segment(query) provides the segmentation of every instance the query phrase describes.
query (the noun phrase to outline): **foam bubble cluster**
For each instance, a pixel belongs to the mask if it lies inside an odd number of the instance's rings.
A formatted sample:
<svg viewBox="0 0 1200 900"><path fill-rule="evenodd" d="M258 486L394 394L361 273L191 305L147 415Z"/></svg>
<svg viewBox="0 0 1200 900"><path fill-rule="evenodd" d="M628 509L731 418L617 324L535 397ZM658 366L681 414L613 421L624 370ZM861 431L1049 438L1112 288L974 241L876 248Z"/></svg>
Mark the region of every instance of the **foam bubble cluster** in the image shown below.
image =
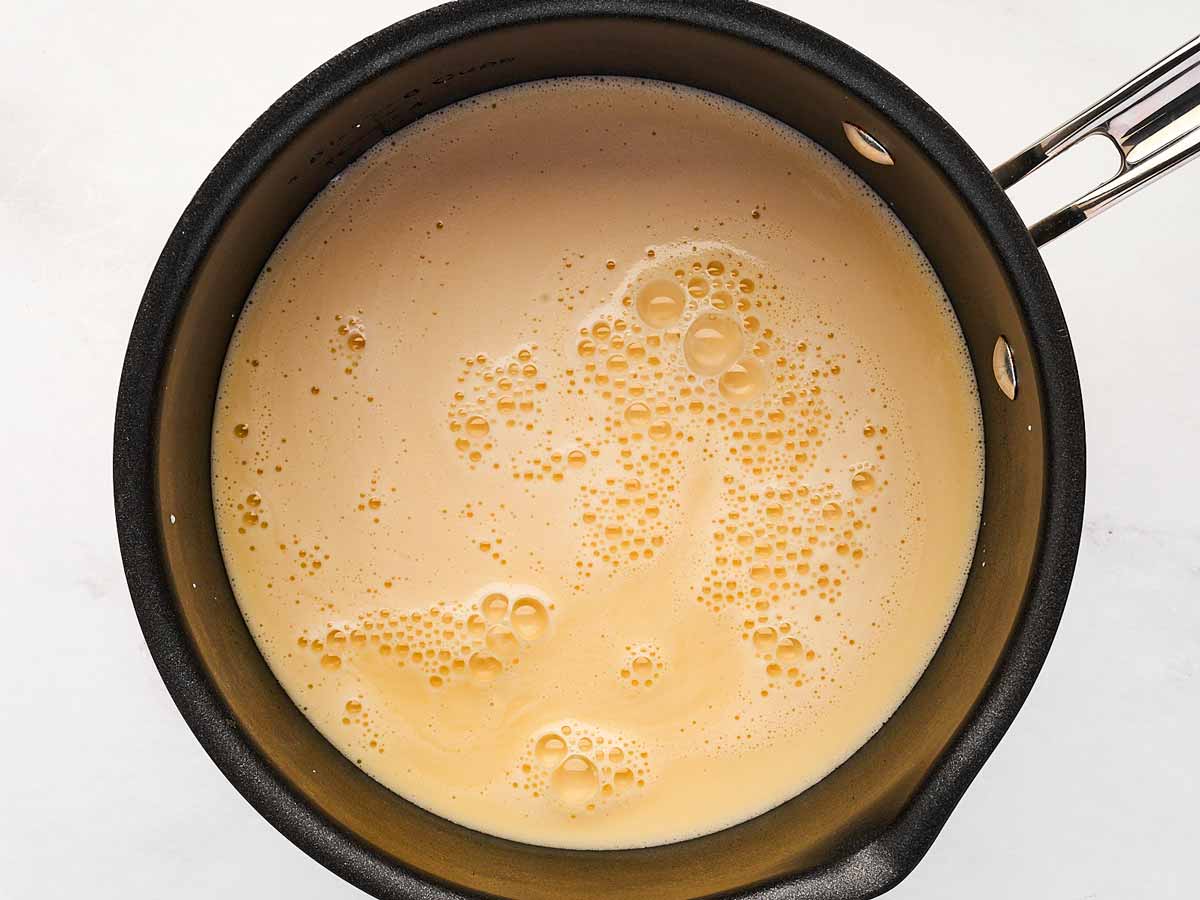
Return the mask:
<svg viewBox="0 0 1200 900"><path fill-rule="evenodd" d="M346 662L353 664L360 653L374 654L398 668L410 668L423 674L431 688L440 689L458 681L487 686L520 664L521 656L550 635L552 604L534 587L492 584L467 602L451 602L405 612L383 608L362 613L352 622L342 623L317 636L301 635L297 640L298 646L320 656L321 668L336 671Z"/></svg>
<svg viewBox="0 0 1200 900"><path fill-rule="evenodd" d="M470 398L465 390L456 391L449 406L449 429L454 438L454 448L472 464L480 463L486 453L494 448L493 428L533 430L538 409L537 400L539 394L547 389L547 381L540 377L534 358L536 345L519 349L507 358L493 361L484 353L463 359L459 381L471 394ZM559 479L564 460L560 457L555 460Z"/></svg>
<svg viewBox="0 0 1200 900"><path fill-rule="evenodd" d="M718 499L694 599L717 614L736 614L741 627L730 634L745 641L762 629L797 643L840 599L869 550L867 538L878 495L885 490L886 425L855 421L838 388L854 361L830 332L784 343L772 323L773 301L786 301L765 263L724 243L707 242L653 248L629 272L611 298L579 323L573 347L561 348L561 374L551 380L537 368L538 345L528 345L497 361L482 354L465 359L448 417L455 446L473 466L491 449L506 461L491 465L523 484L566 483L574 493L575 525L582 531L576 591L598 572L609 574L645 566L681 536L687 480L699 469L718 483ZM803 642L804 652L775 662L772 649L754 644L763 660L764 687L802 687L809 677L828 678L816 651ZM862 435L864 454L837 472L812 470L829 435L855 429ZM809 598L817 611L804 623L786 612ZM546 427L541 412L572 425L570 435Z"/></svg>
<svg viewBox="0 0 1200 900"><path fill-rule="evenodd" d="M596 812L600 808L627 800L644 788L652 777L651 754L640 740L576 720L570 720L543 727L532 737L518 766L510 775L514 787L557 804L572 814Z"/></svg>
<svg viewBox="0 0 1200 900"><path fill-rule="evenodd" d="M648 641L632 645L625 645L626 659L619 672L620 678L633 688L650 688L664 675L665 665L660 648L655 644Z"/></svg>

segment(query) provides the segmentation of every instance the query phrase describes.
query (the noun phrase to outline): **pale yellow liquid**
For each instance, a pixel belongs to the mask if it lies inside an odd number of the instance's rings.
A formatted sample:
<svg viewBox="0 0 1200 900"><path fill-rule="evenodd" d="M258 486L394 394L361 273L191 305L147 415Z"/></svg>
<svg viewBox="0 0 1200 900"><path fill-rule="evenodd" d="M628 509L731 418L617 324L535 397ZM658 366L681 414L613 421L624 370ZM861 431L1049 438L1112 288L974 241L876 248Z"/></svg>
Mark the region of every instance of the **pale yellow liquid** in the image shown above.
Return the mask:
<svg viewBox="0 0 1200 900"><path fill-rule="evenodd" d="M857 750L895 710L933 655L959 600L977 533L984 470L977 392L958 324L923 255L878 198L827 153L763 115L698 92L638 81L577 79L501 91L443 111L381 143L314 200L272 257L239 321L224 369L213 434L213 482L222 548L243 613L275 675L316 727L374 778L424 808L475 829L531 843L578 848L634 847L685 839L746 820L807 789Z"/></svg>

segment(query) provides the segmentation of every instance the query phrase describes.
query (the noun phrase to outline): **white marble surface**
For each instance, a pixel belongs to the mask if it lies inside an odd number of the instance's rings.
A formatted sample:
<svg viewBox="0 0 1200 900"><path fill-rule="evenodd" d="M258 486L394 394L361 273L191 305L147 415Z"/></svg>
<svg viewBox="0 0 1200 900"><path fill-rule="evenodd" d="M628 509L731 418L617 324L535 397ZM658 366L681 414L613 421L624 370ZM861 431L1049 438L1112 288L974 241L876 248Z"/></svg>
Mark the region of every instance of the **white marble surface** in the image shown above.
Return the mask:
<svg viewBox="0 0 1200 900"><path fill-rule="evenodd" d="M295 80L348 44L423 5L401 2L5 3L0 47L0 305L10 338L0 361L8 413L0 433L5 630L0 645L0 896L16 898L362 897L287 843L236 794L194 741L156 675L132 614L117 549L111 502L110 449L115 390L128 330L153 262L181 210L210 167L250 121ZM1195 897L1200 711L1200 482L1196 469L1200 411L1194 384L1200 301L1198 277L1199 163L1051 246L1046 254L1075 338L1087 408L1090 474L1086 529L1071 602L1048 663L1023 712L922 865L891 897L1089 900ZM925 0L889 4L843 0L836 3L776 3L853 44L914 86L993 164L1189 37L1198 28L1194 0L1017 0L988 4ZM1025 208L1046 209L1066 193L1064 173L1021 197Z"/></svg>

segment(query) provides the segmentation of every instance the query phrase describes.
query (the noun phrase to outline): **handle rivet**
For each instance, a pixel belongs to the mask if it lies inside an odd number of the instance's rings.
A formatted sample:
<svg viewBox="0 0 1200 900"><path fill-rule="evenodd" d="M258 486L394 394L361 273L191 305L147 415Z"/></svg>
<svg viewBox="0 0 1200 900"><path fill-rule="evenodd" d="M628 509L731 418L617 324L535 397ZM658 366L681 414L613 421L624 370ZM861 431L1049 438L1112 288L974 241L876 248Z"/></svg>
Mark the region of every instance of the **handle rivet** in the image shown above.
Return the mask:
<svg viewBox="0 0 1200 900"><path fill-rule="evenodd" d="M1006 338L1002 334L995 343L993 354L993 371L997 384L1004 395L1010 400L1015 400L1018 387L1018 381L1013 352Z"/></svg>
<svg viewBox="0 0 1200 900"><path fill-rule="evenodd" d="M877 164L889 166L894 165L894 161L890 153L882 143L869 133L858 126L848 122L843 122L843 130L851 146L863 157Z"/></svg>

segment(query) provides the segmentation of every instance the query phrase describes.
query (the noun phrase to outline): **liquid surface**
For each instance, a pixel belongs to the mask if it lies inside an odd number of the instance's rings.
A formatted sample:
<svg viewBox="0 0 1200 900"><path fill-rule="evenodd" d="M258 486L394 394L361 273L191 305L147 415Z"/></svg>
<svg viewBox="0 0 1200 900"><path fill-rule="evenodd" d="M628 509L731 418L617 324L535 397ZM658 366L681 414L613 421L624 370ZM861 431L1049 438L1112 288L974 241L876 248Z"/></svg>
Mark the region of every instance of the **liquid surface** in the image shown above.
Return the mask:
<svg viewBox="0 0 1200 900"><path fill-rule="evenodd" d="M928 664L955 609L974 547L982 489L982 432L975 385L957 322L923 255L875 195L822 149L763 115L699 92L639 81L576 78L496 92L439 113L381 143L314 200L272 257L241 316L225 365L213 431L213 488L222 549L243 614L275 674L312 723L374 778L428 810L481 831L542 845L589 848L641 847L701 835L755 816L806 789L846 759L888 719Z"/></svg>

